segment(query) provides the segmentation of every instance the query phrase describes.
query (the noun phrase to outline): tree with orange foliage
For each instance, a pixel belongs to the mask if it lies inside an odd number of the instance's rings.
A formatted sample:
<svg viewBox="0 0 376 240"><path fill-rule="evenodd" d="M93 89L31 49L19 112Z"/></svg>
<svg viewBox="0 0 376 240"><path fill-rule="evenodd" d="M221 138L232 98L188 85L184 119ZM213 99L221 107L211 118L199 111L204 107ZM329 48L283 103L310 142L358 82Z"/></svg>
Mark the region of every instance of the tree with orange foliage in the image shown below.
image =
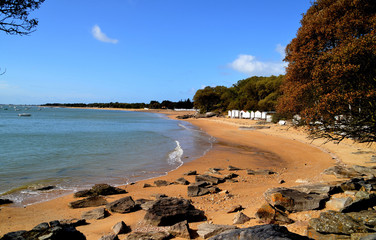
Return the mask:
<svg viewBox="0 0 376 240"><path fill-rule="evenodd" d="M287 47L285 61L289 62L286 72L285 80L282 85L283 94L278 103L277 110L280 114L291 117L296 114L301 115L301 123L309 126L312 137L317 138L325 137L330 140L340 141L346 138L351 138L357 141L371 143L376 141L376 0L317 0L312 5L302 19L296 36Z"/></svg>

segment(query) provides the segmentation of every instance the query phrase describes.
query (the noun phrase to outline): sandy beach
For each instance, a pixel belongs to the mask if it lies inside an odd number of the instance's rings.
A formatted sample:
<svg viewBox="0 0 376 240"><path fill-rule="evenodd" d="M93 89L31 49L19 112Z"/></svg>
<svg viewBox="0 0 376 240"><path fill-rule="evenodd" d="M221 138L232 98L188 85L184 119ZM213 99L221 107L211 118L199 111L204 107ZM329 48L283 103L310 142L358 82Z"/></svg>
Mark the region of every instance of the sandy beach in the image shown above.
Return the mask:
<svg viewBox="0 0 376 240"><path fill-rule="evenodd" d="M250 126L256 123L243 119L237 120L214 117L209 119L188 119L189 122L216 138L213 148L204 156L188 163L164 176L138 182L133 185L121 186L129 193L120 195L106 196L107 201L111 202L125 196L130 196L134 199L152 199L153 194L162 193L172 197L181 197L192 200L193 205L197 208L203 210L209 221L216 224L231 224L235 213L226 213L229 207L240 204L246 209L242 212L253 219L238 227L247 227L260 224L254 217L256 211L264 202L263 193L269 188L282 186L287 187L308 183L330 181L337 180L333 177L321 174L326 169L339 162L351 165L356 164L370 166L369 160L376 152L375 146L368 146L364 144L355 144L349 140L344 141L339 144L329 143L324 144L325 140L316 140L312 142L303 131L287 126L270 125L269 129L249 130L238 126ZM30 230L39 223L63 219L80 218L82 213L95 208L72 209L67 206L69 202L76 200L71 194L57 199L21 208L3 205L0 210L0 237L9 231ZM230 173L227 169L229 165L244 169L237 172L239 182L231 183L227 182L220 185L221 190L226 190L232 195L220 193L191 198L187 196L187 186L181 185L172 185L161 187L142 188L145 183L153 184L155 180L160 179L172 182L181 177L186 171L195 170L201 174L207 172L209 168L223 168L222 174ZM126 214L114 213L102 220L88 220L89 225L77 227L89 240L98 239L102 236L111 232L111 227L119 221L124 221L134 231L142 227L141 221L145 213L143 210ZM316 216L317 212L313 211L308 213L292 215L297 222L287 227L292 231L303 234L306 221L310 218ZM248 175L246 169L269 169L277 173L272 175ZM186 112L178 112L163 110L154 112L166 114L173 119L178 115L186 114ZM189 182L194 182L194 176L184 176ZM198 223L190 223L190 228L197 229ZM119 239L124 239L126 235L120 235ZM284 179L283 185L279 182Z"/></svg>

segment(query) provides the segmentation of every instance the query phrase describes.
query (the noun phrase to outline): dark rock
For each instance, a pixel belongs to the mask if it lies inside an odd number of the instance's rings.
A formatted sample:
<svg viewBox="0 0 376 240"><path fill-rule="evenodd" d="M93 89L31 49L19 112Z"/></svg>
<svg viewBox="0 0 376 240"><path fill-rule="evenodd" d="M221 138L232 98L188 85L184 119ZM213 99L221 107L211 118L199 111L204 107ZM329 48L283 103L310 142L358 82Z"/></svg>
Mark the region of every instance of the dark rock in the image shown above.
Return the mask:
<svg viewBox="0 0 376 240"><path fill-rule="evenodd" d="M258 219L260 219L263 223L270 224L290 224L294 222L292 219L288 218L287 214L275 208L268 204L264 204L258 209L255 215Z"/></svg>
<svg viewBox="0 0 376 240"><path fill-rule="evenodd" d="M91 194L92 194L90 190L80 190L82 191L75 192L74 195L75 198L78 198L91 196Z"/></svg>
<svg viewBox="0 0 376 240"><path fill-rule="evenodd" d="M61 225L60 221L56 220L51 221L49 223L50 227L54 227L59 226Z"/></svg>
<svg viewBox="0 0 376 240"><path fill-rule="evenodd" d="M178 184L184 185L188 185L191 183L184 178L179 178L175 180L175 183Z"/></svg>
<svg viewBox="0 0 376 240"><path fill-rule="evenodd" d="M154 200L146 199L137 199L136 201L135 199L135 204L140 206L145 203L153 201Z"/></svg>
<svg viewBox="0 0 376 240"><path fill-rule="evenodd" d="M152 194L151 197L155 198L157 200L164 198L165 198L169 197L165 194L159 193L155 193L157 194Z"/></svg>
<svg viewBox="0 0 376 240"><path fill-rule="evenodd" d="M10 232L4 235L0 240L27 240L22 236L28 231L22 230L20 231Z"/></svg>
<svg viewBox="0 0 376 240"><path fill-rule="evenodd" d="M38 191L44 191L51 190L57 188L54 186L47 186L43 187L36 189Z"/></svg>
<svg viewBox="0 0 376 240"><path fill-rule="evenodd" d="M99 240L119 240L118 236L115 234L110 234L102 236Z"/></svg>
<svg viewBox="0 0 376 240"><path fill-rule="evenodd" d="M363 233L368 232L366 227L353 219L353 218L345 214L329 210L330 211L320 213L320 218L314 218L309 220L309 226L315 230L320 233L331 234L342 234L349 235L353 233Z"/></svg>
<svg viewBox="0 0 376 240"><path fill-rule="evenodd" d="M95 195L101 195L105 196L110 195L123 194L127 193L126 190L111 186L107 184L97 184L92 187L91 192Z"/></svg>
<svg viewBox="0 0 376 240"><path fill-rule="evenodd" d="M63 219L58 221L63 225L70 225L74 227L76 227L86 225L88 224L85 219L78 219L72 218L74 219Z"/></svg>
<svg viewBox="0 0 376 240"><path fill-rule="evenodd" d="M207 175L197 175L195 178L196 182L204 181L205 182L209 182L213 184L217 184L221 182L222 181L218 178L213 176Z"/></svg>
<svg viewBox="0 0 376 240"><path fill-rule="evenodd" d="M329 175L333 175L337 177L338 178L347 178L360 177L361 175L360 173L356 171L352 168L347 168L343 166L339 165L337 165L324 170L324 172L322 173Z"/></svg>
<svg viewBox="0 0 376 240"><path fill-rule="evenodd" d="M13 201L8 199L0 199L0 205L9 204L13 203Z"/></svg>
<svg viewBox="0 0 376 240"><path fill-rule="evenodd" d="M226 225L220 225L214 224L204 223L199 225L198 224L198 228L197 232L201 238L207 239L208 238L219 234L226 231L236 229L238 228L236 226Z"/></svg>
<svg viewBox="0 0 376 240"><path fill-rule="evenodd" d="M284 181L283 179L279 181L279 184L281 184L285 183L285 179Z"/></svg>
<svg viewBox="0 0 376 240"><path fill-rule="evenodd" d="M157 180L155 182L154 180L154 184L158 187L171 185L169 184L171 183L164 180Z"/></svg>
<svg viewBox="0 0 376 240"><path fill-rule="evenodd" d="M185 173L183 174L187 176L192 175L197 175L197 171L195 170L191 170L193 171L189 171Z"/></svg>
<svg viewBox="0 0 376 240"><path fill-rule="evenodd" d="M369 176L376 176L376 169L371 168L363 166L355 165L351 167L353 168L353 169L358 172L362 175Z"/></svg>
<svg viewBox="0 0 376 240"><path fill-rule="evenodd" d="M206 187L201 187L193 185L189 185L191 186L188 186L188 196L190 197L194 197L206 195L206 194L210 193L209 189L205 188Z"/></svg>
<svg viewBox="0 0 376 240"><path fill-rule="evenodd" d="M360 182L360 181L364 180L362 179L355 178L348 181L342 183L338 186L342 189L343 193L345 191L358 191L362 186Z"/></svg>
<svg viewBox="0 0 376 240"><path fill-rule="evenodd" d="M266 170L252 170L248 169L247 172L248 175L271 175L276 173L274 171L265 169Z"/></svg>
<svg viewBox="0 0 376 240"><path fill-rule="evenodd" d="M248 216L241 212L239 212L234 216L233 220L233 224L243 224L248 221L252 219L248 217Z"/></svg>
<svg viewBox="0 0 376 240"><path fill-rule="evenodd" d="M263 225L251 227L250 228L238 229L227 231L210 238L210 240L264 240L268 239L289 240L309 240L309 238L288 231L287 228L282 226L269 224L270 225Z"/></svg>
<svg viewBox="0 0 376 240"><path fill-rule="evenodd" d="M335 185L321 184L310 184L306 185L302 185L293 187L290 188L309 194L313 194L330 195L342 192L342 191L339 187Z"/></svg>
<svg viewBox="0 0 376 240"><path fill-rule="evenodd" d="M237 205L233 206L230 208L229 209L227 212L227 213L231 213L240 211L244 209L241 205Z"/></svg>
<svg viewBox="0 0 376 240"><path fill-rule="evenodd" d="M199 221L205 219L204 212L195 208L190 201L185 199L179 198L164 198L153 202L152 206L148 209L144 217L144 220L151 225L158 226L170 226L182 221L186 220L190 222L191 221Z"/></svg>
<svg viewBox="0 0 376 240"><path fill-rule="evenodd" d="M135 232L128 235L127 240L165 240L169 239L170 236L171 235L165 232L150 232L146 233L140 232Z"/></svg>
<svg viewBox="0 0 376 240"><path fill-rule="evenodd" d="M168 231L172 236L177 237L188 239L191 239L189 230L189 226L187 221L184 221L177 223L172 226L168 229Z"/></svg>
<svg viewBox="0 0 376 240"><path fill-rule="evenodd" d="M111 186L107 184L96 184L89 190L85 190L79 191L74 194L75 197L79 197L96 196L102 195L105 196L110 195L123 194L127 193L126 190Z"/></svg>
<svg viewBox="0 0 376 240"><path fill-rule="evenodd" d="M365 210L358 212L354 212L346 213L347 216L349 216L358 222L364 224L362 225L368 226L374 228L376 227L376 211L374 210Z"/></svg>
<svg viewBox="0 0 376 240"><path fill-rule="evenodd" d="M100 207L100 208L95 209L85 212L82 213L81 217L84 219L88 220L93 219L97 220L106 218L109 214L104 207Z"/></svg>
<svg viewBox="0 0 376 240"><path fill-rule="evenodd" d="M224 179L228 180L231 179L238 177L240 175L238 175L234 173L230 173L230 174L225 175Z"/></svg>
<svg viewBox="0 0 376 240"><path fill-rule="evenodd" d="M184 114L186 115L181 115L175 117L178 119L185 119L192 118L195 116L192 114Z"/></svg>
<svg viewBox="0 0 376 240"><path fill-rule="evenodd" d="M227 169L230 171L238 171L243 169L236 167L229 165Z"/></svg>
<svg viewBox="0 0 376 240"><path fill-rule="evenodd" d="M130 232L131 231L130 227L126 225L123 221L116 223L112 228L113 231L115 235L121 234L125 234Z"/></svg>
<svg viewBox="0 0 376 240"><path fill-rule="evenodd" d="M143 186L143 188L146 188L151 187L153 186L147 183L146 182Z"/></svg>
<svg viewBox="0 0 376 240"><path fill-rule="evenodd" d="M112 212L123 213L128 213L137 210L137 206L130 195L126 197L122 198L113 202L107 204L106 207L108 209Z"/></svg>
<svg viewBox="0 0 376 240"><path fill-rule="evenodd" d="M82 208L91 207L95 207L108 204L104 197L100 196L92 196L94 197L89 197L84 199L75 201L68 204L69 207L74 208Z"/></svg>
<svg viewBox="0 0 376 240"><path fill-rule="evenodd" d="M295 212L321 209L324 207L325 203L330 198L326 195L316 194L309 194L292 189L284 188L274 188L266 191L264 194L266 201L272 206L283 211Z"/></svg>
<svg viewBox="0 0 376 240"><path fill-rule="evenodd" d="M343 208L341 212L345 213L350 212L357 212L363 210L365 210L374 206L376 206L376 194L372 193L373 194L368 194L363 198L357 199L350 204L344 208Z"/></svg>
<svg viewBox="0 0 376 240"><path fill-rule="evenodd" d="M49 223L42 223L38 225L29 231L21 231L9 233L4 235L0 240L32 240L36 239L45 240L57 240L68 239L83 240L87 238L80 232L78 231L74 227L70 225L60 224L59 221L53 221Z"/></svg>
<svg viewBox="0 0 376 240"><path fill-rule="evenodd" d="M37 231L43 231L49 228L50 227L48 223L46 222L42 222L44 223L41 223L34 227L32 230Z"/></svg>
<svg viewBox="0 0 376 240"><path fill-rule="evenodd" d="M310 227L308 227L307 230L307 237L311 238L309 239L320 240L352 240L350 235L336 234L332 234L320 233L316 231Z"/></svg>

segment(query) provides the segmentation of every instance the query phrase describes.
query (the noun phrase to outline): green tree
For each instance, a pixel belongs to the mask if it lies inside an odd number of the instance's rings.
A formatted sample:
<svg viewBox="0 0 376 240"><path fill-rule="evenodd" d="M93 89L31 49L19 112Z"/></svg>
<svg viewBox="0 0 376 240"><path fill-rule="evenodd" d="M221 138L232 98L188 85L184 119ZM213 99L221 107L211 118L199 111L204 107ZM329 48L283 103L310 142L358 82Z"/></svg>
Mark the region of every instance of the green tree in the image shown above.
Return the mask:
<svg viewBox="0 0 376 240"><path fill-rule="evenodd" d="M346 137L355 139L360 142L376 142L376 0L316 0L303 16L297 35L287 47L285 60L289 63L286 72L286 76L282 87L283 95L278 102L278 112L285 115L299 114L302 118L302 123L310 126L312 137L324 137L330 140L340 141Z"/></svg>
<svg viewBox="0 0 376 240"><path fill-rule="evenodd" d="M34 18L29 19L29 13L34 10L39 8L40 6L45 0L0 0L0 30L8 34L15 35L26 35L34 31L35 28L38 24L38 20Z"/></svg>

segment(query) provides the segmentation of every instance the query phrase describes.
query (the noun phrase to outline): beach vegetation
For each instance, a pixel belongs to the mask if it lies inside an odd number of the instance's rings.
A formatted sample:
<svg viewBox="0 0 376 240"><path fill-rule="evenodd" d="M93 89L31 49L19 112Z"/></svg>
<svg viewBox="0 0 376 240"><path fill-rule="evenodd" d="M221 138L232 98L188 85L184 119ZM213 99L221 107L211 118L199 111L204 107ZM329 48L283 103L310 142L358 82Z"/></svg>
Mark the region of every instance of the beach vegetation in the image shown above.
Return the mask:
<svg viewBox="0 0 376 240"><path fill-rule="evenodd" d="M29 17L29 13L39 8L40 6L45 0L0 0L0 30L7 34L14 35L27 35L34 31L36 26L38 25L38 19Z"/></svg>
<svg viewBox="0 0 376 240"><path fill-rule="evenodd" d="M284 77L285 76L281 75L277 76L264 77L254 76L246 79L240 80L235 84L228 88L223 86L211 87L206 87L197 91L193 99L195 108L200 109L201 112L207 112L212 111L220 113L233 109L268 111L274 111L277 101L281 93L279 89Z"/></svg>
<svg viewBox="0 0 376 240"><path fill-rule="evenodd" d="M376 142L376 136L376 5L376 1L372 0L316 0L303 16L300 27L295 38L287 46L285 60L288 64L284 81L282 87L282 96L279 100L277 107L278 112L290 118L296 114L300 115L302 124L309 126L312 138L325 138L339 142L345 138L351 138L361 142Z"/></svg>

